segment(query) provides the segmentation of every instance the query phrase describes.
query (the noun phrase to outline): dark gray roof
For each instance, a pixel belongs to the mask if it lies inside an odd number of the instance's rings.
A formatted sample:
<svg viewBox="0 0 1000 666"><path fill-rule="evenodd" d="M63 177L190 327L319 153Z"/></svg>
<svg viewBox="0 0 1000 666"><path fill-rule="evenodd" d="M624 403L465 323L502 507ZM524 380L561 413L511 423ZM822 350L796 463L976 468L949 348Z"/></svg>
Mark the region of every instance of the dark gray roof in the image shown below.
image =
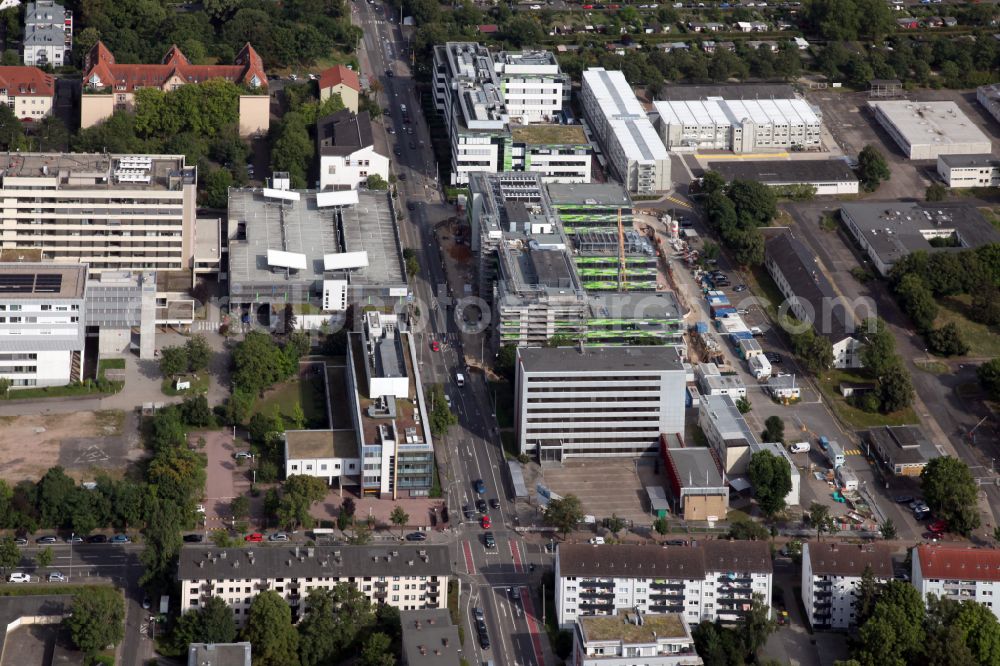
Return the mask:
<svg viewBox="0 0 1000 666"><path fill-rule="evenodd" d="M870 566L876 578L891 578L893 574L892 549L884 544L840 544L833 542L823 542L811 541L807 544L813 575L833 575L837 576L860 577L864 571L866 566Z"/></svg>
<svg viewBox="0 0 1000 666"><path fill-rule="evenodd" d="M711 97L720 97L727 100L747 100L788 99L796 97L795 91L791 86L783 84L764 84L678 85L671 84L662 86L659 92L658 99L667 101L696 100Z"/></svg>
<svg viewBox="0 0 1000 666"><path fill-rule="evenodd" d="M343 156L348 155L361 149L373 145L373 140L370 115L367 111L355 114L349 110L345 109L317 120L317 138L318 150L321 155Z"/></svg>
<svg viewBox="0 0 1000 666"><path fill-rule="evenodd" d="M918 426L908 425L900 426L887 426L868 429L866 434L869 441L875 446L877 454L885 459L886 463L891 466L900 465L916 465L925 464L931 459L941 455L936 446L929 440Z"/></svg>
<svg viewBox="0 0 1000 666"><path fill-rule="evenodd" d="M596 577L702 579L708 572L735 572L772 573L772 564L768 542L761 541L739 541L709 540L686 546L659 546L620 544L607 545L563 544L558 547L559 568L562 576Z"/></svg>
<svg viewBox="0 0 1000 666"><path fill-rule="evenodd" d="M38 617L45 616L62 617L70 614L73 599L72 595L54 595L41 594L29 596L10 596L0 597L0 626L7 627L20 618L28 616ZM2 652L6 638L6 631L0 633L0 652Z"/></svg>
<svg viewBox="0 0 1000 666"><path fill-rule="evenodd" d="M239 643L219 643L215 644L197 643L190 644L188 650L188 666L252 666L251 654L252 648L249 642Z"/></svg>
<svg viewBox="0 0 1000 666"><path fill-rule="evenodd" d="M774 262L787 282L792 286L799 301L810 305L814 314L813 326L817 333L823 334L834 342L838 342L846 337L851 337L856 328L856 319L853 312L847 312L847 304L837 303L838 296L818 266L818 260L805 245L790 233L786 232L768 239L765 244L766 260Z"/></svg>
<svg viewBox="0 0 1000 666"><path fill-rule="evenodd" d="M714 489L721 488L728 494L725 484L710 447L695 447L693 448L681 448L667 449L667 456L682 489Z"/></svg>
<svg viewBox="0 0 1000 666"><path fill-rule="evenodd" d="M709 169L716 171L728 181L737 180L750 180L770 184L849 182L855 182L859 180L844 160L836 159L817 159L815 160L795 160L785 161L763 160L731 162L710 162Z"/></svg>
<svg viewBox="0 0 1000 666"><path fill-rule="evenodd" d="M1000 158L994 156L989 154L955 154L951 155L940 155L939 159L944 163L950 167L993 167L1000 166Z"/></svg>
<svg viewBox="0 0 1000 666"><path fill-rule="evenodd" d="M451 623L449 611L445 609L422 609L401 612L400 617L402 632L402 641L403 663L409 666L458 666L460 662L461 647L457 627Z"/></svg>
<svg viewBox="0 0 1000 666"><path fill-rule="evenodd" d="M255 547L222 549L204 546L189 546L182 549L179 559L178 576L180 580L211 580L241 578L245 579L279 577L299 578L303 577L426 576L444 576L450 574L450 563L447 546L432 545L416 546L399 545L387 546L330 546L298 547L287 545L272 546L268 544Z"/></svg>
<svg viewBox="0 0 1000 666"><path fill-rule="evenodd" d="M582 349L576 347L540 348L518 348L518 354L526 371L531 372L554 372L577 371L590 373L605 372L621 372L629 370L650 371L676 370L683 371L683 365L676 351L672 347L656 346L586 347Z"/></svg>

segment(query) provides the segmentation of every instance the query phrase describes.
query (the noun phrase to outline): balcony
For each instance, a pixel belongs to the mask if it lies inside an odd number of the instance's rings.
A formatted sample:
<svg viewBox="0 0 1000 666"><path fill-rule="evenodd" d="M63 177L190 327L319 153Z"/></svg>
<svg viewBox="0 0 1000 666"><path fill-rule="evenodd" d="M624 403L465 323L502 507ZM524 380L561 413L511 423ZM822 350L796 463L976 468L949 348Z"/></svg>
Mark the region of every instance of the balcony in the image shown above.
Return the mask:
<svg viewBox="0 0 1000 666"><path fill-rule="evenodd" d="M580 591L579 596L584 599L605 599L612 600L615 595L613 591L594 590L588 589L584 589Z"/></svg>

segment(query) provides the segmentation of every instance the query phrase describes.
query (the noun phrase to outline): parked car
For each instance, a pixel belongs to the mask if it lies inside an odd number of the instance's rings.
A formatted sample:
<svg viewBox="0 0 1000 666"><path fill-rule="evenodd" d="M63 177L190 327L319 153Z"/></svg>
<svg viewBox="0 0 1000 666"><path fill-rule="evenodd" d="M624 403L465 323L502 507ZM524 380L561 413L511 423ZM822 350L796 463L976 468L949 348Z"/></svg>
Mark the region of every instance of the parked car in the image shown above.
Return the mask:
<svg viewBox="0 0 1000 666"><path fill-rule="evenodd" d="M894 501L899 504L905 504L909 505L910 503L914 501L914 497L910 495L901 495L895 497Z"/></svg>
<svg viewBox="0 0 1000 666"><path fill-rule="evenodd" d="M64 538L64 542L70 544L78 544L84 542L84 537L77 535L73 535Z"/></svg>
<svg viewBox="0 0 1000 666"><path fill-rule="evenodd" d="M48 582L67 582L67 577L60 572L50 572L47 578Z"/></svg>
<svg viewBox="0 0 1000 666"><path fill-rule="evenodd" d="M432 341L430 347L433 352L439 352L440 350L440 346L439 342L435 340L436 341Z"/></svg>
<svg viewBox="0 0 1000 666"><path fill-rule="evenodd" d="M36 538L36 543L41 544L54 544L58 542L58 539L54 536L43 536Z"/></svg>
<svg viewBox="0 0 1000 666"><path fill-rule="evenodd" d="M204 505L200 504L196 506L196 512L201 514L205 514L206 513L206 509Z"/></svg>
<svg viewBox="0 0 1000 666"><path fill-rule="evenodd" d="M482 607L473 607L473 615L476 621L484 621L485 616Z"/></svg>
<svg viewBox="0 0 1000 666"><path fill-rule="evenodd" d="M96 544L100 544L107 543L109 540L107 535L102 534L90 535L92 536L87 537L87 543Z"/></svg>
<svg viewBox="0 0 1000 666"><path fill-rule="evenodd" d="M122 534L116 534L110 538L110 543L117 544L126 544L131 542L130 538L126 535Z"/></svg>
<svg viewBox="0 0 1000 666"><path fill-rule="evenodd" d="M602 537L598 536L596 537L592 537L589 541L590 544L595 545L604 545L606 540Z"/></svg>
<svg viewBox="0 0 1000 666"><path fill-rule="evenodd" d="M19 537L15 538L15 544L19 546L27 545L28 541L26 538L22 537Z"/></svg>
<svg viewBox="0 0 1000 666"><path fill-rule="evenodd" d="M8 575L8 583L31 583L31 577L28 573L15 572Z"/></svg>
<svg viewBox="0 0 1000 666"><path fill-rule="evenodd" d="M284 533L276 533L269 536L268 540L272 542L285 542L289 541L288 535Z"/></svg>
<svg viewBox="0 0 1000 666"><path fill-rule="evenodd" d="M186 543L201 543L204 538L202 534L188 534L183 536L183 541Z"/></svg>
<svg viewBox="0 0 1000 666"><path fill-rule="evenodd" d="M427 537L426 533L420 532L414 532L406 535L406 540L413 542L421 542L426 541Z"/></svg>
<svg viewBox="0 0 1000 666"><path fill-rule="evenodd" d="M939 519L928 525L928 530L935 534L945 533L948 529L948 523L943 519Z"/></svg>
<svg viewBox="0 0 1000 666"><path fill-rule="evenodd" d="M811 445L807 442L803 441L792 444L790 448L791 453L808 453L811 449Z"/></svg>
<svg viewBox="0 0 1000 666"><path fill-rule="evenodd" d="M260 533L252 533L245 536L245 542L261 542L264 540L264 536Z"/></svg>
<svg viewBox="0 0 1000 666"><path fill-rule="evenodd" d="M742 292L747 290L747 286L743 284L734 287L733 290L735 292Z"/></svg>
<svg viewBox="0 0 1000 666"><path fill-rule="evenodd" d="M151 605L151 601L149 597L145 595L142 601L142 605L143 609L147 610L150 609Z"/></svg>
<svg viewBox="0 0 1000 666"><path fill-rule="evenodd" d="M495 509L500 509L500 501L496 498L492 498L489 500L489 504L490 508Z"/></svg>

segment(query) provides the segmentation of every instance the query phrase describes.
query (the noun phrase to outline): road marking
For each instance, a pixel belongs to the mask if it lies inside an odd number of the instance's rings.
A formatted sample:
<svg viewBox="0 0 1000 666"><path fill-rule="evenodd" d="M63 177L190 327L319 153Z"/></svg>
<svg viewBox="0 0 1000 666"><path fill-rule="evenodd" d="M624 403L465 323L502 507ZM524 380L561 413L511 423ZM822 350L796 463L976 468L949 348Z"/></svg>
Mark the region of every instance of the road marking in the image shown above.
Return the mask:
<svg viewBox="0 0 1000 666"><path fill-rule="evenodd" d="M535 612L528 587L520 587L519 591L522 605L531 640L531 645L535 658L535 663L539 666L544 666L544 655L540 639L539 630L539 625L535 617Z"/></svg>
<svg viewBox="0 0 1000 666"><path fill-rule="evenodd" d="M514 540L510 540L508 543L510 550L515 572L519 573L523 572L523 566L522 566L520 553Z"/></svg>
<svg viewBox="0 0 1000 666"><path fill-rule="evenodd" d="M471 543L466 539L463 543L463 549L466 562L467 571L470 575L474 575L476 571L471 548Z"/></svg>

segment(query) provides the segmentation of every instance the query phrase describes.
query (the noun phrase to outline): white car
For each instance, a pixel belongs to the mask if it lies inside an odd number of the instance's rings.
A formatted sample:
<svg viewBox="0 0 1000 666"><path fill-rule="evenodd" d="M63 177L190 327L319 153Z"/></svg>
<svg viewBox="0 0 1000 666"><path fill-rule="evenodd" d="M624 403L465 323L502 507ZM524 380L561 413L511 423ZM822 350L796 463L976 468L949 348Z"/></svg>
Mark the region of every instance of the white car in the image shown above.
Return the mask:
<svg viewBox="0 0 1000 666"><path fill-rule="evenodd" d="M206 509L204 505L199 504L196 508L196 512L199 513L204 514L206 513Z"/></svg>
<svg viewBox="0 0 1000 666"><path fill-rule="evenodd" d="M31 583L31 577L28 573L14 572L9 575L8 580L9 583Z"/></svg>
<svg viewBox="0 0 1000 666"><path fill-rule="evenodd" d="M811 449L811 445L807 442L803 441L791 445L790 450L793 453L808 453Z"/></svg>
<svg viewBox="0 0 1000 666"><path fill-rule="evenodd" d="M605 540L603 537L597 536L597 537L590 538L589 543L593 545L603 545L605 544Z"/></svg>

